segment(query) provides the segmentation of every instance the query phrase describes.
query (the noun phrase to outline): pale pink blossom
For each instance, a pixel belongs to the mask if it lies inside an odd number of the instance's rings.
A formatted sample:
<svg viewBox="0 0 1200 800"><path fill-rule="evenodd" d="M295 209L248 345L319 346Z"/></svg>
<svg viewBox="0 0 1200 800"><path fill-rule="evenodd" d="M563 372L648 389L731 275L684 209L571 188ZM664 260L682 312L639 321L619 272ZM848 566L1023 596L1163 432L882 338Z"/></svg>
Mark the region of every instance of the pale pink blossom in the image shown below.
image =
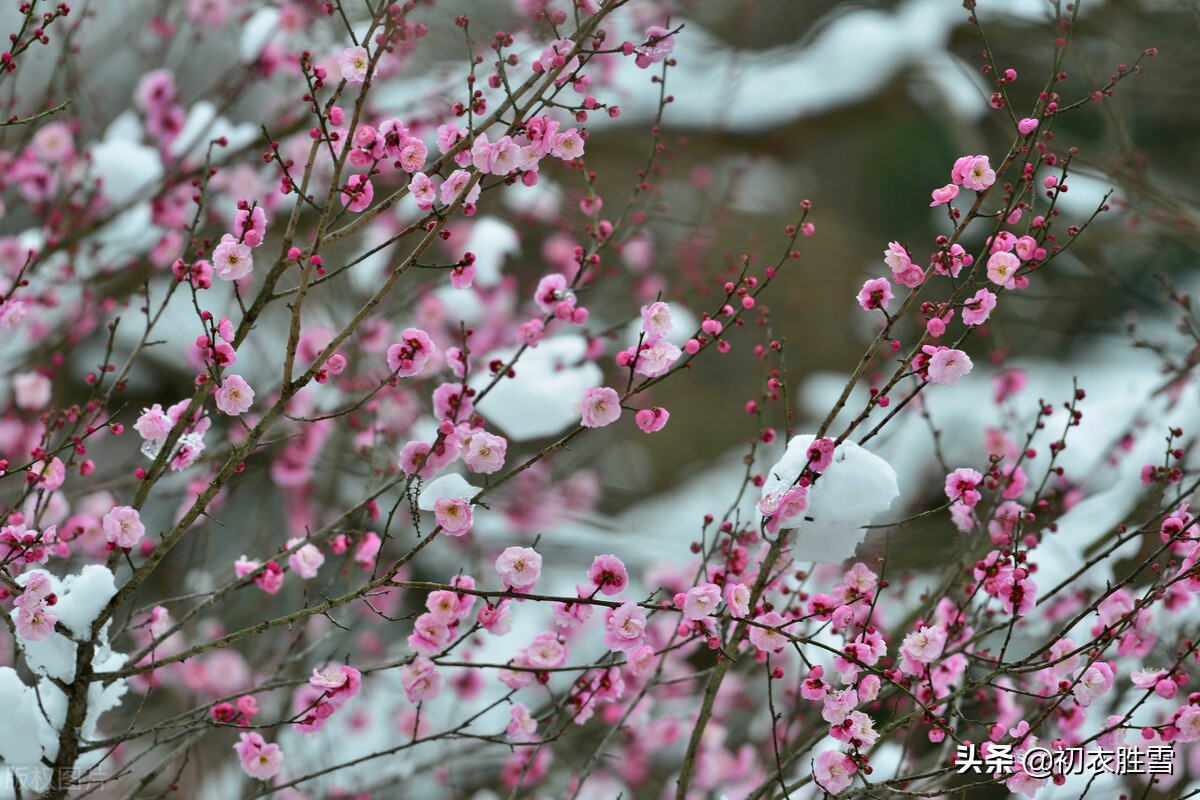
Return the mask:
<svg viewBox="0 0 1200 800"><path fill-rule="evenodd" d="M431 656L439 654L446 645L452 640L454 633L452 628L429 613L419 615L414 624L414 630L407 640L409 647L422 655Z"/></svg>
<svg viewBox="0 0 1200 800"><path fill-rule="evenodd" d="M424 367L434 353L436 349L429 335L422 330L415 328L407 328L402 332L400 343L391 345L387 351L387 366L400 377L409 377L417 375Z"/></svg>
<svg viewBox="0 0 1200 800"><path fill-rule="evenodd" d="M115 547L128 550L135 546L145 533L145 525L141 522L138 510L129 506L119 506L114 508L105 515L102 522L107 541Z"/></svg>
<svg viewBox="0 0 1200 800"><path fill-rule="evenodd" d="M212 264L216 273L222 280L231 281L240 280L250 273L253 268L253 257L250 246L242 242L238 242L231 234L224 234L221 241L214 249L212 255Z"/></svg>
<svg viewBox="0 0 1200 800"><path fill-rule="evenodd" d="M463 454L464 463L471 472L485 474L492 474L500 470L503 466L506 458L507 440L501 436L480 431L472 434Z"/></svg>
<svg viewBox="0 0 1200 800"><path fill-rule="evenodd" d="M901 654L910 661L920 664L930 664L940 657L947 641L947 633L945 627L939 626L923 626L917 630L909 632L905 637L900 649Z"/></svg>
<svg viewBox="0 0 1200 800"><path fill-rule="evenodd" d="M679 347L665 340L661 340L649 346L645 346L639 351L635 365L635 372L650 377L658 377L667 373L673 363L680 358L682 352Z"/></svg>
<svg viewBox="0 0 1200 800"><path fill-rule="evenodd" d="M265 781L275 776L280 770L285 757L278 745L273 743L268 744L258 732L250 733L241 733L239 743L234 746L243 769L248 776Z"/></svg>
<svg viewBox="0 0 1200 800"><path fill-rule="evenodd" d="M1200 741L1200 705L1189 704L1182 707L1174 717L1173 724L1177 730L1175 741L1187 743Z"/></svg>
<svg viewBox="0 0 1200 800"><path fill-rule="evenodd" d="M784 649L790 639L777 629L786 622L785 618L774 610L755 617L753 621L755 625L750 628L749 639L756 648L764 652L778 652Z"/></svg>
<svg viewBox="0 0 1200 800"><path fill-rule="evenodd" d="M431 210L437 198L437 186L429 177L422 172L416 172L409 183L409 190L421 210Z"/></svg>
<svg viewBox="0 0 1200 800"><path fill-rule="evenodd" d="M471 180L471 173L461 169L453 172L442 184L440 188L440 200L446 206L455 203ZM465 197L464 203L472 204L477 200L481 190L478 180Z"/></svg>
<svg viewBox="0 0 1200 800"><path fill-rule="evenodd" d="M519 547L507 547L495 561L496 569L506 587L519 590L532 588L537 582L540 576L542 565L542 556L531 548Z"/></svg>
<svg viewBox="0 0 1200 800"><path fill-rule="evenodd" d="M894 275L899 275L907 271L912 265L911 258L906 249L899 242L893 241L888 244L888 249L884 251L885 262L892 271Z"/></svg>
<svg viewBox="0 0 1200 800"><path fill-rule="evenodd" d="M444 683L444 679L432 661L424 656L419 656L411 662L402 666L399 671L402 684L409 702L418 703L436 699L441 693Z"/></svg>
<svg viewBox="0 0 1200 800"><path fill-rule="evenodd" d="M955 165L956 177L960 178L956 183L960 182L964 188L979 191L984 191L994 184L996 179L996 173L991 169L988 157L984 155L963 157L967 160L960 159Z"/></svg>
<svg viewBox="0 0 1200 800"><path fill-rule="evenodd" d="M584 140L578 129L572 128L554 135L550 154L565 161L581 158L584 154Z"/></svg>
<svg viewBox="0 0 1200 800"><path fill-rule="evenodd" d="M1034 118L1023 118L1017 123L1018 131L1023 135L1027 135L1036 130L1039 125L1039 121Z"/></svg>
<svg viewBox="0 0 1200 800"><path fill-rule="evenodd" d="M668 303L657 301L649 305L642 307L641 311L643 332L647 335L647 342L653 343L666 337L671 331L673 324L672 316Z"/></svg>
<svg viewBox="0 0 1200 800"><path fill-rule="evenodd" d="M688 590L682 606L683 616L690 620L700 620L713 614L721 602L721 594L720 587L712 583L702 583Z"/></svg>
<svg viewBox="0 0 1200 800"><path fill-rule="evenodd" d="M609 387L593 387L585 390L580 406L581 417L583 426L593 428L606 426L616 421L621 413L620 398L617 392Z"/></svg>
<svg viewBox="0 0 1200 800"><path fill-rule="evenodd" d="M538 635L523 651L524 659L527 666L539 669L554 669L564 665L568 657L568 649L558 634L547 632Z"/></svg>
<svg viewBox="0 0 1200 800"><path fill-rule="evenodd" d="M473 513L467 501L461 498L440 498L434 502L434 512L435 520L445 534L454 537L465 535L470 529L473 523Z"/></svg>
<svg viewBox="0 0 1200 800"><path fill-rule="evenodd" d="M359 84L365 81L369 67L369 58L367 50L361 46L356 46L345 49L339 57L339 66L343 79L352 84Z"/></svg>
<svg viewBox="0 0 1200 800"><path fill-rule="evenodd" d="M1113 687L1114 674L1112 669L1105 661L1097 661L1085 670L1073 687L1072 693L1077 703L1082 707L1087 707Z"/></svg>
<svg viewBox="0 0 1200 800"><path fill-rule="evenodd" d="M520 743L526 743L535 741L536 737L537 722L531 715L527 707L522 703L515 703L510 711L511 720L507 728L506 733L510 740Z"/></svg>
<svg viewBox="0 0 1200 800"><path fill-rule="evenodd" d="M290 568L301 578L306 580L314 578L326 558L319 548L313 544L309 543L302 546L289 556L288 561ZM299 543L303 539L296 538L286 542L289 549Z"/></svg>
<svg viewBox="0 0 1200 800"><path fill-rule="evenodd" d="M944 488L946 496L952 501L961 501L968 507L973 507L981 500L981 494L976 490L983 479L983 475L977 471L969 468L959 468L947 475Z"/></svg>
<svg viewBox="0 0 1200 800"><path fill-rule="evenodd" d="M837 751L822 751L815 760L813 767L813 778L815 783L828 794L836 795L850 786L853 780L853 776L857 771L857 766L849 756Z"/></svg>
<svg viewBox="0 0 1200 800"><path fill-rule="evenodd" d="M477 620L491 635L502 636L507 634L511 631L512 623L511 602L507 597L496 604L489 603L482 606L477 616Z"/></svg>
<svg viewBox="0 0 1200 800"><path fill-rule="evenodd" d="M673 50L674 44L674 36L670 35L668 30L659 26L651 26L645 30L645 42L634 49L636 66L641 69L647 69L651 64L659 63L669 57Z"/></svg>
<svg viewBox="0 0 1200 800"><path fill-rule="evenodd" d="M314 669L309 681L310 686L323 692L325 697L335 709L339 708L351 698L357 695L361 688L361 673L356 669L347 665L330 665L319 671Z"/></svg>
<svg viewBox="0 0 1200 800"><path fill-rule="evenodd" d="M235 374L224 376L220 386L214 392L217 407L222 413L232 416L237 416L243 414L251 408L255 394L253 390L243 378Z"/></svg>
<svg viewBox="0 0 1200 800"><path fill-rule="evenodd" d="M1020 260L1014 253L999 251L990 255L986 268L987 276L993 283L1007 289L1013 289L1015 285L1016 272L1020 266Z"/></svg>
<svg viewBox="0 0 1200 800"><path fill-rule="evenodd" d="M743 618L749 614L749 603L751 595L750 587L743 583L727 583L725 591L725 599L729 609L729 613L736 618Z"/></svg>
<svg viewBox="0 0 1200 800"><path fill-rule="evenodd" d="M965 324L971 326L979 325L987 321L992 310L996 307L997 299L996 295L987 289L979 289L971 299L965 301L962 311L962 319Z"/></svg>
<svg viewBox="0 0 1200 800"><path fill-rule="evenodd" d="M606 630L603 643L612 650L618 652L632 652L641 646L645 637L646 617L644 610L630 600L615 609L609 609L606 616Z"/></svg>
<svg viewBox="0 0 1200 800"><path fill-rule="evenodd" d="M34 411L42 409L50 402L52 390L51 380L40 372L18 373L11 378L15 405L24 410Z"/></svg>
<svg viewBox="0 0 1200 800"><path fill-rule="evenodd" d="M22 638L29 641L39 641L45 639L54 633L55 628L58 618L42 605L37 605L33 607L19 607L16 618L16 626L17 634Z"/></svg>
<svg viewBox="0 0 1200 800"><path fill-rule="evenodd" d="M136 432L145 440L158 440L165 439L169 434L174 424L163 410L161 404L155 403L149 408L145 408L133 426Z"/></svg>
<svg viewBox="0 0 1200 800"><path fill-rule="evenodd" d="M955 385L960 379L971 371L973 365L969 357L960 350L947 348L939 350L930 357L928 368L929 381L933 383L950 386Z"/></svg>

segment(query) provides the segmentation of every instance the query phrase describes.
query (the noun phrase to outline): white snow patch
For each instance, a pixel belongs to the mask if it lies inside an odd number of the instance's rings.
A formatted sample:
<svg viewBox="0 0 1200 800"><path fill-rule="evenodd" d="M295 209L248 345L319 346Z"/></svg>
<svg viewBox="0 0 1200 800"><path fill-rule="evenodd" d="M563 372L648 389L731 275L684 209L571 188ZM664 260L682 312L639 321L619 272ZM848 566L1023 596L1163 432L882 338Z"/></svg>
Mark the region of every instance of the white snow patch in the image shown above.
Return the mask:
<svg viewBox="0 0 1200 800"><path fill-rule="evenodd" d="M886 461L853 442L845 441L834 452L833 461L808 490L808 507L798 528L798 538L792 554L798 560L837 563L854 555L855 548L866 537L864 527L878 514L888 509L899 494L896 471ZM780 494L792 486L809 460L807 452L816 437L803 434L792 439L784 455L767 473L761 497Z"/></svg>

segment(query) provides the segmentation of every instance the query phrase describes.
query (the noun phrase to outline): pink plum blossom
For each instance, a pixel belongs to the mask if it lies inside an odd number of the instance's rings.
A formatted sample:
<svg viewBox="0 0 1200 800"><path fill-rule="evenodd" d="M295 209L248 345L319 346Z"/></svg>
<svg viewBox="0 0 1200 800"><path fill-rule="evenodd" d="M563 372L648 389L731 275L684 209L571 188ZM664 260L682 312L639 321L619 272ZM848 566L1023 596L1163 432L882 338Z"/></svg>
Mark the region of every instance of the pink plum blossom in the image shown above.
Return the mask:
<svg viewBox="0 0 1200 800"><path fill-rule="evenodd" d="M628 575L624 563L617 557L613 555L597 555L588 571L588 578L603 594L611 596L620 594L625 588L628 583Z"/></svg>
<svg viewBox="0 0 1200 800"><path fill-rule="evenodd" d="M937 351L929 358L928 371L929 381L933 383L951 386L957 383L960 379L971 371L973 365L969 357L961 350L945 348Z"/></svg>
<svg viewBox="0 0 1200 800"><path fill-rule="evenodd" d="M606 616L606 631L603 643L613 651L629 653L641 646L645 636L646 618L645 611L630 600L615 609L609 609Z"/></svg>
<svg viewBox="0 0 1200 800"><path fill-rule="evenodd" d="M255 394L253 390L243 378L235 374L231 374L224 377L220 385L214 393L217 407L222 413L232 416L237 416L243 414L251 408Z"/></svg>
<svg viewBox="0 0 1200 800"><path fill-rule="evenodd" d="M103 517L103 527L107 541L115 547L128 550L134 547L145 534L145 525L141 522L138 510L129 506L119 506L114 508Z"/></svg>
<svg viewBox="0 0 1200 800"><path fill-rule="evenodd" d="M356 46L345 49L338 58L339 66L343 79L352 84L359 84L365 81L369 67L369 58L367 50L361 46Z"/></svg>
<svg viewBox="0 0 1200 800"><path fill-rule="evenodd" d="M639 428L646 433L652 433L662 430L665 426L670 416L669 412L664 408L660 407L639 410L635 415L635 421Z"/></svg>
<svg viewBox="0 0 1200 800"><path fill-rule="evenodd" d="M849 756L837 751L822 751L815 760L813 767L813 778L815 783L827 793L836 795L850 786L853 780L853 776L857 771L857 766Z"/></svg>
<svg viewBox="0 0 1200 800"><path fill-rule="evenodd" d="M495 566L505 586L517 590L523 590L531 588L536 584L541 574L542 558L540 554L531 548L521 547L507 547L496 560Z"/></svg>
<svg viewBox="0 0 1200 800"><path fill-rule="evenodd" d="M616 391L609 387L594 387L586 390L580 404L580 409L583 426L592 428L603 427L615 422L621 414L620 397Z"/></svg>
<svg viewBox="0 0 1200 800"><path fill-rule="evenodd" d="M271 780L280 770L285 757L279 746L273 743L268 744L259 732L250 733L241 733L239 743L234 746L243 769L250 777L265 781Z"/></svg>

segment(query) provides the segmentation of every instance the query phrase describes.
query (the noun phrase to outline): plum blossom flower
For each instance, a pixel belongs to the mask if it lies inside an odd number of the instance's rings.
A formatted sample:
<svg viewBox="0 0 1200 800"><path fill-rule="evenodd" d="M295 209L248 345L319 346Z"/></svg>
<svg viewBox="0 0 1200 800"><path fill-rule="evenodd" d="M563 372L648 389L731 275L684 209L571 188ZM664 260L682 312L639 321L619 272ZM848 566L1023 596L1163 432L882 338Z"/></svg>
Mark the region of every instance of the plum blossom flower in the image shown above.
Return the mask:
<svg viewBox="0 0 1200 800"><path fill-rule="evenodd" d="M637 412L635 416L635 420L639 428L646 433L652 433L662 430L665 426L670 416L669 412L664 408L660 407L656 407L648 409L642 409Z"/></svg>
<svg viewBox="0 0 1200 800"><path fill-rule="evenodd" d="M634 651L642 645L645 633L646 617L644 610L631 601L627 601L620 606L607 612L604 644L612 650L626 653Z"/></svg>
<svg viewBox="0 0 1200 800"><path fill-rule="evenodd" d="M911 258L906 249L899 242L893 241L888 244L888 249L884 251L885 262L892 271L894 275L899 275L907 271L912 265Z"/></svg>
<svg viewBox="0 0 1200 800"><path fill-rule="evenodd" d="M504 550L495 562L495 567L506 587L517 590L523 590L533 587L537 582L540 576L542 565L542 556L532 548L518 547L509 547Z"/></svg>
<svg viewBox="0 0 1200 800"><path fill-rule="evenodd" d="M345 49L339 57L339 65L343 79L352 84L364 83L369 66L369 58L367 50L361 46L356 46Z"/></svg>
<svg viewBox="0 0 1200 800"><path fill-rule="evenodd" d="M533 718L524 703L515 703L510 711L511 720L506 731L507 735L513 742L526 743L534 741L536 737L537 722Z"/></svg>
<svg viewBox="0 0 1200 800"><path fill-rule="evenodd" d="M131 549L145 535L145 526L140 520L140 515L137 509L129 506L119 506L114 508L104 516L102 522L107 541L115 547L123 549Z"/></svg>
<svg viewBox="0 0 1200 800"><path fill-rule="evenodd" d="M749 637L752 644L762 652L779 652L785 647L789 640L784 634L777 630L786 620L782 615L774 611L759 615L754 618L755 625L750 628Z"/></svg>
<svg viewBox="0 0 1200 800"><path fill-rule="evenodd" d="M434 512L435 520L445 534L456 537L466 534L470 529L473 523L473 513L467 501L461 498L440 498L434 502Z"/></svg>
<svg viewBox="0 0 1200 800"><path fill-rule="evenodd" d="M491 474L500 470L504 464L508 442L503 436L482 432L472 433L463 455L463 459L468 469L472 472L484 474Z"/></svg>
<svg viewBox="0 0 1200 800"><path fill-rule="evenodd" d="M965 156L958 159L952 170L952 177L953 183L962 185L964 188L982 192L993 185L996 179L996 174L990 167L989 158L985 155Z"/></svg>
<svg viewBox="0 0 1200 800"><path fill-rule="evenodd" d="M652 345L643 347L638 354L634 369L637 373L650 377L659 377L667 373L674 362L678 360L682 353L679 347L665 340L660 340Z"/></svg>
<svg viewBox="0 0 1200 800"><path fill-rule="evenodd" d="M336 709L342 706L350 699L358 694L361 688L361 673L356 669L347 665L331 665L319 671L314 669L309 681L310 686L323 692L325 697L332 705Z"/></svg>
<svg viewBox="0 0 1200 800"><path fill-rule="evenodd" d="M302 546L288 557L289 567L300 577L306 580L314 578L325 559L324 555L316 545L309 543ZM291 548L303 540L298 537L287 541L287 547Z"/></svg>
<svg viewBox="0 0 1200 800"><path fill-rule="evenodd" d="M628 573L621 559L614 555L597 555L587 573L589 579L603 594L611 596L620 594L628 583Z"/></svg>
<svg viewBox="0 0 1200 800"><path fill-rule="evenodd" d="M886 309L890 300L895 299L890 282L885 278L880 277L866 281L857 296L858 304L865 310Z"/></svg>
<svg viewBox="0 0 1200 800"><path fill-rule="evenodd" d="M669 335L673 325L671 310L666 302L657 301L649 305L643 306L641 310L642 321L642 328L647 337L647 341L651 343L662 339Z"/></svg>
<svg viewBox="0 0 1200 800"><path fill-rule="evenodd" d="M659 63L669 57L674 48L674 37L670 35L668 30L659 26L651 26L645 30L645 43L633 49L636 54L635 63L638 68L645 69L655 63Z"/></svg>
<svg viewBox="0 0 1200 800"><path fill-rule="evenodd" d="M19 636L28 641L39 641L45 639L54 633L55 628L58 618L43 605L37 605L33 607L19 607L16 618L16 629Z"/></svg>
<svg viewBox="0 0 1200 800"><path fill-rule="evenodd" d="M927 664L932 663L940 657L947 641L947 631L942 625L930 626L926 625L906 635L900 649L901 654L910 661L920 664Z"/></svg>
<svg viewBox="0 0 1200 800"><path fill-rule="evenodd" d="M987 263L987 277L994 283L1009 290L1015 288L1016 273L1020 265L1020 260L1014 253L1003 251L999 251L991 254Z"/></svg>
<svg viewBox="0 0 1200 800"><path fill-rule="evenodd" d="M620 397L616 391L609 387L593 387L585 390L580 406L581 417L583 426L592 428L603 427L615 422L621 414Z"/></svg>
<svg viewBox="0 0 1200 800"><path fill-rule="evenodd" d="M19 408L26 410L35 411L44 407L50 402L52 386L50 379L41 373L32 372L15 375L11 378L15 405Z"/></svg>
<svg viewBox="0 0 1200 800"><path fill-rule="evenodd" d="M221 384L214 393L217 407L222 413L232 416L237 416L243 414L251 408L255 394L253 390L243 378L235 374L224 376Z"/></svg>
<svg viewBox="0 0 1200 800"><path fill-rule="evenodd" d="M1114 674L1112 669L1105 661L1098 661L1086 669L1075 684L1072 692L1077 703L1082 707L1087 707L1113 687Z"/></svg>
<svg viewBox="0 0 1200 800"><path fill-rule="evenodd" d="M965 302L962 311L962 319L965 325L974 326L984 323L989 317L991 312L996 306L997 298L995 294L986 289L979 289L973 297Z"/></svg>
<svg viewBox="0 0 1200 800"><path fill-rule="evenodd" d="M266 781L278 774L284 760L284 755L279 746L273 743L268 744L260 734L256 732L241 733L239 743L234 746L243 770L251 777Z"/></svg>
<svg viewBox="0 0 1200 800"><path fill-rule="evenodd" d="M960 191L957 185L952 183L931 191L932 201L929 207L934 207L949 203L957 197Z"/></svg>
<svg viewBox="0 0 1200 800"><path fill-rule="evenodd" d="M702 583L688 590L682 605L683 616L690 620L699 620L711 615L721 603L721 594L720 587L712 583Z"/></svg>
<svg viewBox="0 0 1200 800"><path fill-rule="evenodd" d="M973 365L969 357L961 350L946 348L937 351L930 356L928 367L928 378L930 382L943 385L952 386L961 378L971 371Z"/></svg>
<svg viewBox="0 0 1200 800"><path fill-rule="evenodd" d="M419 656L411 662L400 667L400 678L408 700L413 704L436 699L440 694L445 681L432 660L424 656Z"/></svg>
<svg viewBox="0 0 1200 800"><path fill-rule="evenodd" d="M813 779L827 794L837 794L849 787L858 768L852 759L846 754L836 751L824 751L817 756L813 768Z"/></svg>
<svg viewBox="0 0 1200 800"><path fill-rule="evenodd" d="M341 191L341 199L343 204L349 211L358 212L362 211L369 207L373 199L374 189L371 181L361 174L355 174L350 176L345 187Z"/></svg>
<svg viewBox="0 0 1200 800"><path fill-rule="evenodd" d="M750 587L743 583L731 583L726 585L725 594L725 599L731 615L736 618L743 618L749 614L749 603L751 595Z"/></svg>
<svg viewBox="0 0 1200 800"><path fill-rule="evenodd" d="M968 507L974 507L980 500L982 496L977 490L978 485L983 481L983 475L977 471L969 468L959 468L946 476L945 485L945 495L952 501L960 501Z"/></svg>
<svg viewBox="0 0 1200 800"><path fill-rule="evenodd" d="M400 377L411 377L417 375L424 367L436 350L436 348L428 334L418 328L407 328L402 332L400 343L391 345L387 351L387 366Z"/></svg>
<svg viewBox="0 0 1200 800"><path fill-rule="evenodd" d="M231 234L224 234L220 242L214 249L212 255L212 264L215 271L222 280L231 281L240 280L250 273L253 268L253 257L250 246L236 240Z"/></svg>
<svg viewBox="0 0 1200 800"><path fill-rule="evenodd" d="M409 190L421 210L429 211L437 200L437 186L424 172L416 172L409 183Z"/></svg>

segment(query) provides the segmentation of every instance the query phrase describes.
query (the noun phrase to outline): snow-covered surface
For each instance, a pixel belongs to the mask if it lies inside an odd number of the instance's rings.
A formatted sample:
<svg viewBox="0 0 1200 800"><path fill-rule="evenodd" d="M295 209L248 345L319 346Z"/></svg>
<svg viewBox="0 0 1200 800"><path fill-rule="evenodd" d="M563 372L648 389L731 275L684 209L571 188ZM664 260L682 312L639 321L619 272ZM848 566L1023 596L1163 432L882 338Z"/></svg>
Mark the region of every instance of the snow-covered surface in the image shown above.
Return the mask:
<svg viewBox="0 0 1200 800"><path fill-rule="evenodd" d="M558 434L581 418L576 406L586 389L601 385L603 378L600 368L595 363L581 363L588 344L582 336L562 335L543 340L536 348L527 349L515 366L516 377L502 379L489 393L480 408L480 413L504 431L511 440L522 441ZM469 381L470 387L480 390L491 380L491 375L477 375ZM491 357L509 361L516 349L497 352Z"/></svg>
<svg viewBox="0 0 1200 800"><path fill-rule="evenodd" d="M425 511L433 511L435 503L442 499L459 499L470 500L480 491L459 474L451 473L439 477L430 482L421 493L418 499L418 507Z"/></svg>
<svg viewBox="0 0 1200 800"><path fill-rule="evenodd" d="M832 463L810 487L808 493L808 507L799 525L793 555L797 560L837 563L851 557L866 535L864 526L890 507L899 494L896 473L886 461L851 441L845 441L835 449ZM794 485L809 459L807 453L815 438L812 434L792 438L783 457L767 471L760 497L779 496Z"/></svg>

